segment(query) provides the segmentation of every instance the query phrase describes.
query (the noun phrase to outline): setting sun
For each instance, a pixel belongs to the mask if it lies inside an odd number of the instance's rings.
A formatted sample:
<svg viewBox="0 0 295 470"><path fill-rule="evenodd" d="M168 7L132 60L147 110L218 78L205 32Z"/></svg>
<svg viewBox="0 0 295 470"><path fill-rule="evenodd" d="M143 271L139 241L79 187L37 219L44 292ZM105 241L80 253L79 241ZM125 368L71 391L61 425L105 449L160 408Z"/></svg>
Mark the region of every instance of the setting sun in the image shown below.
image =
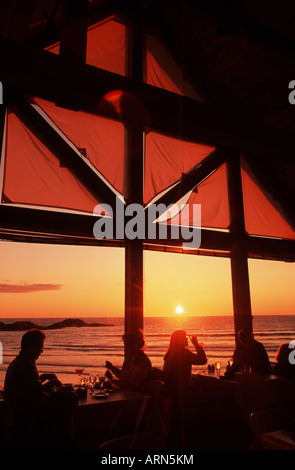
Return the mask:
<svg viewBox="0 0 295 470"><path fill-rule="evenodd" d="M181 307L180 305L176 307L175 313L178 314L183 314L184 310L182 306Z"/></svg>

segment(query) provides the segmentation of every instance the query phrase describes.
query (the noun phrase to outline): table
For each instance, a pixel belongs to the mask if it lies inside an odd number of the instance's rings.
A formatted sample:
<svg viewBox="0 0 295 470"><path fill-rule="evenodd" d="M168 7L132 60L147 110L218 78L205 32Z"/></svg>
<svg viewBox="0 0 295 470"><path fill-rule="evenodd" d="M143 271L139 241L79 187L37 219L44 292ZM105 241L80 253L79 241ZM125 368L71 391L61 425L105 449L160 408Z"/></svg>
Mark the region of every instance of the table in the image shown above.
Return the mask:
<svg viewBox="0 0 295 470"><path fill-rule="evenodd" d="M151 400L150 397L138 392L131 390L123 390L110 393L109 398L93 398L89 390L86 399L79 399L78 405L74 410L73 424L75 436L77 440L84 436L99 436L98 439L103 440L108 440L116 430L124 428L131 430L135 430L141 423L143 419Z"/></svg>
<svg viewBox="0 0 295 470"><path fill-rule="evenodd" d="M293 401L295 396L295 387L289 379L274 375L259 374L252 372L247 374L243 373L236 373L233 379L228 379L221 375L199 374L202 383L205 389L213 390L215 388L217 394L221 391L238 405L242 412L249 414L257 410L273 407Z"/></svg>
<svg viewBox="0 0 295 470"><path fill-rule="evenodd" d="M239 373L235 375L235 381L237 382L236 401L243 411L251 413L257 410L274 407L290 402L294 400L295 392L295 388L289 379L275 375L257 374L259 373L241 374Z"/></svg>

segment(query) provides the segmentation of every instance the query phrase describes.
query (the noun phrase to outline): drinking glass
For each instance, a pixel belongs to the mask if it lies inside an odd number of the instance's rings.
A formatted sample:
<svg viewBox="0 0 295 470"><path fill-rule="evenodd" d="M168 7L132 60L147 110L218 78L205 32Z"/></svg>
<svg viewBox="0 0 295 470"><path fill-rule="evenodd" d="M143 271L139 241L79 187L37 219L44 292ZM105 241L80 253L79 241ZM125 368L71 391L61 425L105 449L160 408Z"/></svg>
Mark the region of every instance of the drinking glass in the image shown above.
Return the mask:
<svg viewBox="0 0 295 470"><path fill-rule="evenodd" d="M81 376L83 373L85 369L83 368L76 368L75 371L78 376Z"/></svg>
<svg viewBox="0 0 295 470"><path fill-rule="evenodd" d="M105 377L106 378L104 374L104 373L100 374L99 375L99 380L100 386L100 390L103 390L103 385L105 381Z"/></svg>
<svg viewBox="0 0 295 470"><path fill-rule="evenodd" d="M243 368L243 372L247 374L249 374L251 371L251 366L248 364L244 364Z"/></svg>
<svg viewBox="0 0 295 470"><path fill-rule="evenodd" d="M76 367L75 372L78 376L79 377L81 377L85 369L83 368L77 368ZM81 383L81 378L80 380L80 385Z"/></svg>
<svg viewBox="0 0 295 470"><path fill-rule="evenodd" d="M96 375L90 375L89 379L90 385L93 390L94 386L94 385L97 379Z"/></svg>
<svg viewBox="0 0 295 470"><path fill-rule="evenodd" d="M88 377L83 376L81 379L81 384L83 387L87 387L88 383Z"/></svg>
<svg viewBox="0 0 295 470"><path fill-rule="evenodd" d="M220 362L216 362L215 365L215 369L217 373L218 376L220 374L221 364Z"/></svg>

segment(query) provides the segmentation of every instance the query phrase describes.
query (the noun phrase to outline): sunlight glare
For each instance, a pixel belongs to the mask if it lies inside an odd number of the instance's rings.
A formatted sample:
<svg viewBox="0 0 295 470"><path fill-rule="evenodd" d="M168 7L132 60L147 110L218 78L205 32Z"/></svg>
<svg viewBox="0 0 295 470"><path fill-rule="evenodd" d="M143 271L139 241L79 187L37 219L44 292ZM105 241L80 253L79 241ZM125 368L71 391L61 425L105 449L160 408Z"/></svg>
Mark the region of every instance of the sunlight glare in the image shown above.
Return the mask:
<svg viewBox="0 0 295 470"><path fill-rule="evenodd" d="M179 305L179 306L176 307L175 313L178 314L182 314L184 311L183 307Z"/></svg>

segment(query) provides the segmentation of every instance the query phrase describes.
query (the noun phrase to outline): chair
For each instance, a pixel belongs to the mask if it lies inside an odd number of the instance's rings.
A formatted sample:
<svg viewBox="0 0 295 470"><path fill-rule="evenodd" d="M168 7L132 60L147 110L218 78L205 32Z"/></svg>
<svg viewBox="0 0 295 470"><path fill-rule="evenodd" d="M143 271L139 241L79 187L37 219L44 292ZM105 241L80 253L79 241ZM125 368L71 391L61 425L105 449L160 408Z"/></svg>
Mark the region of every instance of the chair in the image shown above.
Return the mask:
<svg viewBox="0 0 295 470"><path fill-rule="evenodd" d="M153 433L137 433L139 434L130 435L110 440L105 442L99 446L98 450L152 450L164 450L165 447L160 437Z"/></svg>
<svg viewBox="0 0 295 470"><path fill-rule="evenodd" d="M255 436L263 433L275 431L281 429L286 429L293 426L295 421L294 411L287 408L278 407L272 409L264 410L255 412L250 415L250 421L251 427Z"/></svg>
<svg viewBox="0 0 295 470"><path fill-rule="evenodd" d="M160 380L156 379L150 379L145 382L141 388L141 392L148 396L149 396L158 404L161 398L164 386L164 382Z"/></svg>
<svg viewBox="0 0 295 470"><path fill-rule="evenodd" d="M255 438L250 447L250 450L261 450L265 449L274 450L283 450L289 449L290 443L286 448L286 441L284 438L284 433L288 434L289 429L294 431L295 414L294 410L282 407L275 408L255 412L250 415L250 422L252 430L255 436ZM274 432L274 435L270 434Z"/></svg>

